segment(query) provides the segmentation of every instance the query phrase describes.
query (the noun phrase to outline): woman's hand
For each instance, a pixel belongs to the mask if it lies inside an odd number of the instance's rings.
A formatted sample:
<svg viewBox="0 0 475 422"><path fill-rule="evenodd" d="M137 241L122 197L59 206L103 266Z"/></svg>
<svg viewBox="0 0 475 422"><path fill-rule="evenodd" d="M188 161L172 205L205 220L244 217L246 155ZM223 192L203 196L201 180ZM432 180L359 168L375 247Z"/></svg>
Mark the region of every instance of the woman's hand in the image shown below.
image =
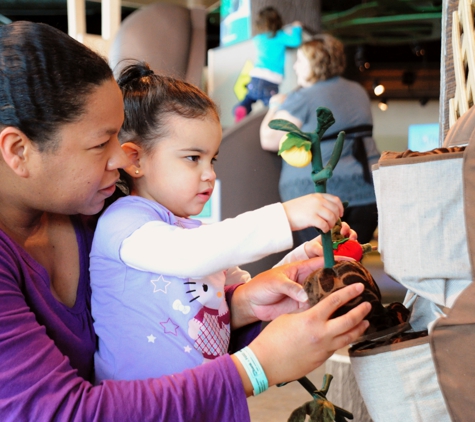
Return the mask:
<svg viewBox="0 0 475 422"><path fill-rule="evenodd" d="M313 239L309 241L304 244L304 248L306 255L310 258L316 257L323 256L323 249L321 241L321 236L318 236ZM350 227L346 222L342 222L341 234L346 237L352 240L357 240L357 233L353 230Z"/></svg>
<svg viewBox="0 0 475 422"><path fill-rule="evenodd" d="M259 320L269 321L284 313L292 312L306 306L308 298L301 285L310 273L322 267L324 263L322 257L311 260L302 261L276 267L261 273L236 289L233 295L231 303L231 327L235 329Z"/></svg>
<svg viewBox="0 0 475 422"><path fill-rule="evenodd" d="M267 325L261 333L249 346L256 356L264 370L268 379L269 386L301 378L322 364L337 350L353 342L364 333L369 324L364 318L371 309L371 305L366 301L344 315L330 320L331 315L342 305L362 293L364 286L360 282L346 287L333 293L313 307L303 312L282 315ZM233 359L240 373L246 391L249 396L252 391L249 380L236 358ZM292 274L299 278L301 274Z"/></svg>
<svg viewBox="0 0 475 422"><path fill-rule="evenodd" d="M237 288L233 295L231 303L231 325L233 329L258 321L270 321L283 314L308 309L308 296L301 286L309 274L324 266L324 261L322 257L312 259L291 263L273 268L258 275L246 283ZM352 258L342 257L344 261Z"/></svg>

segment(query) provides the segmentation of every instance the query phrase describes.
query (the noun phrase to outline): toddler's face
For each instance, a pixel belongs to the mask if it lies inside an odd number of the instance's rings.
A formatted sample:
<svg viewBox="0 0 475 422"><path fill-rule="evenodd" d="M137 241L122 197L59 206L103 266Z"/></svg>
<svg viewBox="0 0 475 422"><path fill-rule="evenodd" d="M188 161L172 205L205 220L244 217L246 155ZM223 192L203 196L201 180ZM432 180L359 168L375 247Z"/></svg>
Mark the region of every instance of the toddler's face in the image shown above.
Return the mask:
<svg viewBox="0 0 475 422"><path fill-rule="evenodd" d="M203 118L186 118L174 115L169 118L168 123L169 134L158 142L153 151L142 158L140 164L143 175L137 185L137 194L160 203L180 218L199 214L210 197L214 188L216 177L214 170L214 162L217 157L222 135L221 125L211 116Z"/></svg>

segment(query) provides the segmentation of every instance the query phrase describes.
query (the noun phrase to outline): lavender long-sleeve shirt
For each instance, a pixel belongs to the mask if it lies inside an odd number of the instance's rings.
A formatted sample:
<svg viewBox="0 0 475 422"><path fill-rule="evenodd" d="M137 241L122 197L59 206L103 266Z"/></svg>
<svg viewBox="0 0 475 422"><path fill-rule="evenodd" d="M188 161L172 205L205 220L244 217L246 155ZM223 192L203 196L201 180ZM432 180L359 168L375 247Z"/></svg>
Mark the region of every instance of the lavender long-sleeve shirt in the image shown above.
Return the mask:
<svg viewBox="0 0 475 422"><path fill-rule="evenodd" d="M90 311L90 291L88 271L91 236L77 218L73 218L80 256L80 277L76 302L72 309L60 303L51 294L49 276L45 269L4 233L0 230L0 421L71 421L75 420L100 421L130 420L177 421L250 421L244 390L236 369L228 354L210 363L172 376L142 381L107 381L98 386L92 386L89 381L93 368L93 358L96 342ZM235 350L248 343L258 332L259 327L255 325L239 330L240 336L231 337ZM231 285L225 294L229 300L235 287Z"/></svg>

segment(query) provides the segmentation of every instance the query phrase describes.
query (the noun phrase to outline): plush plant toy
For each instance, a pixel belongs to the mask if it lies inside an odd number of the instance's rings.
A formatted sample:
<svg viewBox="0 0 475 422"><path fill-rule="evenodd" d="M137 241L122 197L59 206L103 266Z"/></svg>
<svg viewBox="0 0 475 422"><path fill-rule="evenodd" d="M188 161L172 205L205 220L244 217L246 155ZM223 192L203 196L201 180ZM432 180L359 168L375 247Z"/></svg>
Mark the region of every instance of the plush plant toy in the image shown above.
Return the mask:
<svg viewBox="0 0 475 422"><path fill-rule="evenodd" d="M313 400L305 403L301 406L293 411L289 417L288 422L304 422L308 414L310 422L345 422L346 418L353 419L353 415L347 411L334 405L326 399L326 395L329 389L333 376L329 374L325 374L323 380L322 390L317 390L313 384L306 378L299 380L304 387L312 396Z"/></svg>
<svg viewBox="0 0 475 422"><path fill-rule="evenodd" d="M360 282L364 284L365 288L362 294L340 308L332 317L344 314L364 301L370 301L372 309L367 317L370 323L365 335L385 330L406 322L409 312L402 304L393 304L386 308L381 304L381 293L372 276L359 261L367 245L357 245L357 255L354 254L354 241L342 238L341 234L334 230L334 240L331 232L322 233L322 242L324 257L324 268L317 270L308 277L304 284L304 288L309 296L310 305L314 305L333 292L353 283ZM280 147L278 154L291 165L302 167L312 162L312 171L311 175L315 185L315 192L326 193L326 181L331 177L340 157L345 137L344 131L339 133L329 162L324 166L322 160L320 142L326 130L336 122L332 113L328 108L320 107L316 110L317 118L317 129L312 133L303 132L294 124L282 119L276 119L269 122L269 126L273 129L289 132L281 139ZM353 256L357 261L341 261L335 262L334 254ZM342 249L345 244L351 246L352 251ZM336 250L333 243L335 239Z"/></svg>
<svg viewBox="0 0 475 422"><path fill-rule="evenodd" d="M269 122L269 128L288 132L281 140L278 154L289 164L296 167L303 167L312 162L312 176L315 186L315 191L321 193L326 193L326 182L332 175L333 170L338 162L342 151L345 135L344 131L339 133L333 152L329 161L325 167L323 167L320 146L320 140L325 132L335 121L332 112L326 108L321 107L317 109L317 129L313 132L307 133L300 130L295 124L282 119L275 119ZM324 233L322 236L322 242L324 253L325 267L332 268L335 263L332 245L331 233Z"/></svg>
<svg viewBox="0 0 475 422"><path fill-rule="evenodd" d="M324 258L324 268L318 270L309 275L304 283L304 288L308 295L310 305L314 305L333 292L353 283L362 282L365 288L361 295L355 298L338 309L331 317L336 317L344 314L366 300L371 303L372 309L366 318L371 323L360 340L367 340L376 336L387 335L401 331L403 326L407 329L408 310L401 303L395 303L383 308L381 301L381 293L372 276L360 262L364 249L368 250L368 245L363 246L352 240L344 239L338 231L334 229L333 238L331 232L321 233ZM317 129L312 133L303 132L294 124L282 119L276 119L269 122L269 128L288 132L281 140L278 154L290 165L300 167L312 164L312 178L315 185L315 191L319 193L326 193L326 181L330 178L340 158L345 138L345 132L339 133L329 162L324 166L322 160L320 142L326 130L334 124L335 120L331 111L321 106L317 111ZM353 257L356 261L341 261L335 262L334 255L345 255ZM322 416L315 416L312 422L325 422L337 420ZM318 402L311 405L307 403L303 406L308 410L322 407ZM305 414L303 419L291 419L296 422L305 420Z"/></svg>

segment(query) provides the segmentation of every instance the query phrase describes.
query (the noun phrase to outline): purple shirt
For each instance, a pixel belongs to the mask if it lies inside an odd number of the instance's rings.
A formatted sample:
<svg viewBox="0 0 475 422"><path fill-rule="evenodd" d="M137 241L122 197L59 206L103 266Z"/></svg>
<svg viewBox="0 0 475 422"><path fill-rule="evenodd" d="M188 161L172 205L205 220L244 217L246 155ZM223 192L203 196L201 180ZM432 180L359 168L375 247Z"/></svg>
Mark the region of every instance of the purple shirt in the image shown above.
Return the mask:
<svg viewBox="0 0 475 422"><path fill-rule="evenodd" d="M80 256L80 277L76 302L72 308L63 305L52 296L49 286L49 277L45 269L4 233L0 230L0 421L100 420L105 421L122 420L185 421L250 421L245 394L238 373L228 354L208 364L167 377L142 381L107 381L94 388L89 381L93 368L93 356L96 342L90 311L90 291L88 271L91 233L87 232L78 218L73 218ZM255 324L233 334L231 341L235 351L248 343L258 333L259 325ZM226 291L228 301L233 292L232 288Z"/></svg>

